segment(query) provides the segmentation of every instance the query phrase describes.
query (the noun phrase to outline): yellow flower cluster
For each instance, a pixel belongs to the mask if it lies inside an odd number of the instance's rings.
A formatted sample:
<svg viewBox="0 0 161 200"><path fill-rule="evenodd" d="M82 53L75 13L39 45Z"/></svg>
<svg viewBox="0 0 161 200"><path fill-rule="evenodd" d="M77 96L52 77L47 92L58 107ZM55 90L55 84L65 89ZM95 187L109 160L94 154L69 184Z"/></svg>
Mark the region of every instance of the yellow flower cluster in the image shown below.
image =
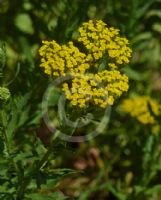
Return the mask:
<svg viewBox="0 0 161 200"><path fill-rule="evenodd" d="M128 46L129 42L126 38L119 37L119 30L112 27L111 28L107 28L105 23L100 20L96 21L94 21L90 20L89 22L85 23L79 28L79 32L80 36L77 40L83 43L83 44L86 48L91 56L89 56L95 60L101 59L100 58L105 54L107 54L109 61L109 67L116 68L117 68L117 65L129 63L129 59L131 56L132 51L131 50Z"/></svg>
<svg viewBox="0 0 161 200"><path fill-rule="evenodd" d="M40 55L42 58L40 67L42 67L45 69L45 73L51 76L59 77L60 76L64 76L68 73L83 73L90 67L89 63L87 63L85 59L86 55L84 53L80 52L78 48L73 45L73 42L70 42L66 45L62 45L62 46L58 44L54 41L48 42L50 41L43 41L43 45L40 49L39 51Z"/></svg>
<svg viewBox="0 0 161 200"><path fill-rule="evenodd" d="M158 102L153 99L152 99L148 96L140 96L133 98L129 99L125 99L122 104L122 106L121 106L123 111L129 113L132 117L136 117L138 121L139 121L144 124L155 124L155 117L161 114L161 107L158 103Z"/></svg>
<svg viewBox="0 0 161 200"><path fill-rule="evenodd" d="M109 105L113 105L114 101L114 99L121 95L124 92L128 90L128 80L127 76L123 75L121 75L119 71L115 70L114 71L110 71L104 70L104 71L94 74L91 73L82 75L78 74L74 77L71 84L65 83L63 85L63 91L65 91L67 99L70 100L71 104L75 106L77 105L80 107L84 107L90 104L90 103L101 107L104 108L109 104Z"/></svg>
<svg viewBox="0 0 161 200"><path fill-rule="evenodd" d="M79 30L79 34L78 41L82 43L84 47L84 52L82 52L72 43L74 42L69 42L65 45L60 45L54 41L43 41L43 44L39 50L39 53L41 57L41 63L40 67L44 68L45 73L52 77L60 77L70 75L71 79L62 84L62 89L65 93L67 98L73 106L78 106L82 108L87 106L91 104L96 105L100 107L105 108L108 104L113 105L115 99L122 95L122 93L128 91L128 77L120 72L117 67L120 64L125 64L129 62L129 57L131 57L131 50L128 46L128 41L126 38L122 38L118 36L119 30L112 28L107 28L105 23L100 20L94 21L90 20L89 22L83 23ZM101 70L101 66L104 62L106 66ZM97 68L93 66L98 66Z"/></svg>

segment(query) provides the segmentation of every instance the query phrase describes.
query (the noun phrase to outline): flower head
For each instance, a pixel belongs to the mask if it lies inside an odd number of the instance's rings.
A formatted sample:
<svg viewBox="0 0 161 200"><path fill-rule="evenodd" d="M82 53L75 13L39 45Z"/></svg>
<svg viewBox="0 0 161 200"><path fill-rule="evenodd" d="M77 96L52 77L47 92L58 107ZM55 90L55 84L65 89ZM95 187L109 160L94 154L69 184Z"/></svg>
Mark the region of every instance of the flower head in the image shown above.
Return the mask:
<svg viewBox="0 0 161 200"><path fill-rule="evenodd" d="M78 42L82 43L84 47L84 51L80 51L79 48L74 45L73 42L69 42L65 45L60 45L55 41L43 41L43 44L39 51L41 58L41 63L40 67L44 68L45 73L54 78L69 75L70 75L73 81L69 80L62 84L62 91L64 91L67 98L72 106L85 107L91 104L104 108L108 105L113 105L114 101L119 97L128 90L128 77L119 71L118 65L128 63L131 56L131 50L128 46L128 39L119 37L119 30L112 28L107 28L105 23L100 20L94 21L90 20L89 22L83 23L79 29L79 33Z"/></svg>

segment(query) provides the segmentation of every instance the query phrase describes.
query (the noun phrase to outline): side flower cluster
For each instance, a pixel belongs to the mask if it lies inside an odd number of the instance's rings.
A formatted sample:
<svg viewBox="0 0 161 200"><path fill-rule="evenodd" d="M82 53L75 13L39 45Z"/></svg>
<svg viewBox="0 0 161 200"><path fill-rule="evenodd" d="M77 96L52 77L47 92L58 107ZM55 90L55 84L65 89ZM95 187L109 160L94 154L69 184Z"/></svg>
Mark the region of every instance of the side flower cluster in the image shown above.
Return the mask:
<svg viewBox="0 0 161 200"><path fill-rule="evenodd" d="M66 74L75 73L85 73L86 70L89 69L90 65L89 64L86 60L86 54L80 52L78 48L74 46L73 42L70 42L66 45L60 45L58 44L54 41L43 41L43 45L40 49L39 51L40 55L42 58L40 67L42 67L45 69L45 73L51 76L56 77L65 76Z"/></svg>
<svg viewBox="0 0 161 200"><path fill-rule="evenodd" d="M138 96L138 97L126 99L123 101L122 106L121 105L123 111L130 114L131 116L136 118L137 120L143 124L154 124L156 123L156 119L161 113L161 106L156 100L152 99L148 96Z"/></svg>
<svg viewBox="0 0 161 200"><path fill-rule="evenodd" d="M98 106L104 108L108 105L113 105L115 99L121 96L124 91L125 93L128 89L128 77L120 72L118 66L123 64L127 64L131 55L131 50L128 45L128 40L125 38L119 37L119 30L112 28L107 28L105 23L100 20L94 21L90 20L89 22L83 23L79 30L79 35L78 40L83 46L82 51L71 42L69 42L65 45L60 45L54 41L43 41L43 44L39 50L39 53L41 57L41 62L40 67L43 68L45 73L54 78L70 75L72 80L65 81L62 85L62 89L65 93L66 97L70 102L72 106L77 106L82 108L90 105L90 104ZM100 66L105 65L103 68Z"/></svg>
<svg viewBox="0 0 161 200"><path fill-rule="evenodd" d="M109 64L108 62L109 67L116 67L117 69L117 65L129 63L129 59L131 56L132 51L131 50L128 45L129 43L127 39L122 37L119 37L119 30L112 27L111 28L107 28L105 23L100 20L98 21L94 21L90 20L89 22L83 24L79 29L80 36L77 41L81 41L88 51L89 55L90 55L91 59L96 60L100 59L105 53L107 55L109 59Z"/></svg>

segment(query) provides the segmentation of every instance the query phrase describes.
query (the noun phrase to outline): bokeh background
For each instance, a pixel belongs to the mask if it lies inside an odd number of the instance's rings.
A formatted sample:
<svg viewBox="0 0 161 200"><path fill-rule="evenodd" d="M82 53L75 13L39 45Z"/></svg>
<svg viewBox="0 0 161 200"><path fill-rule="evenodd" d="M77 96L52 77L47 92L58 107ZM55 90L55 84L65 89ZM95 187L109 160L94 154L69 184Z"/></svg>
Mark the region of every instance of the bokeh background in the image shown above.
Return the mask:
<svg viewBox="0 0 161 200"><path fill-rule="evenodd" d="M8 112L14 116L13 123L8 125L8 129L14 131L17 144L22 152L26 142L34 145L33 141L38 137L42 143L33 148L38 148L43 146L47 148L51 134L45 126L42 119L41 104L44 93L49 83L49 79L43 72L39 66L40 58L38 54L38 50L42 43L42 40L56 40L58 43L63 44L70 40L74 40L76 32L81 23L93 19L101 19L110 26L120 29L120 34L128 38L133 52L132 60L129 65L123 70L129 78L129 82L130 88L127 94L120 98L113 107L109 125L103 134L88 142L80 143L69 143L65 144L58 140L55 145L55 153L51 160L54 169L61 169L68 168L78 172L76 173L68 172L62 170L54 176L54 182L50 185L50 189L44 189L47 184L41 182L41 192L45 193L52 192L58 192L70 199L87 200L157 200L161 199L161 132L157 131L152 132L149 125L144 125L128 115L120 111L119 106L124 98L136 95L146 95L152 97L161 103L160 99L161 95L161 0L155 0L44 0L0 0L0 36L1 46L5 45L6 54L5 58L6 62L3 68L3 77L0 81L9 88L12 96L18 103L12 104ZM28 158L22 153L20 161L24 164ZM53 102L57 102L54 98Z"/></svg>

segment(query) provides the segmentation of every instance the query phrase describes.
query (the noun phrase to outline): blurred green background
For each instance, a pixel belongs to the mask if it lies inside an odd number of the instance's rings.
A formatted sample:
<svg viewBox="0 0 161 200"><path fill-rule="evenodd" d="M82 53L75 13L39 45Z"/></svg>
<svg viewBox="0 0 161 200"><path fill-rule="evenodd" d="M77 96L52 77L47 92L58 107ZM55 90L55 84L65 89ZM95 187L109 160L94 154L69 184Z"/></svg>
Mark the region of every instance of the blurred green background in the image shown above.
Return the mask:
<svg viewBox="0 0 161 200"><path fill-rule="evenodd" d="M49 83L49 79L39 67L40 59L38 53L38 49L41 45L43 40L51 40L53 39L62 44L70 40L74 40L77 28L84 22L90 19L101 19L110 26L120 29L120 34L128 38L133 52L132 60L129 66L123 70L128 76L130 80L130 88L128 93L118 101L112 110L110 122L104 134L89 142L77 144L69 144L65 145L58 142L54 159L54 168L68 168L80 171L80 173L66 177L62 174L63 180L59 181L54 187L53 191L58 191L71 199L86 200L127 200L157 200L161 199L161 133L152 134L149 127L141 124L134 119L120 112L119 105L124 98L135 94L142 95L148 95L160 101L161 93L161 0L45 0L0 0L0 35L1 47L5 45L6 53L7 57L3 58L7 61L3 67L3 78L1 78L1 84L8 86L12 95L20 103L11 105L8 112L11 114L16 112L16 121L14 126L10 125L8 129L13 129L19 142L19 147L23 149L23 145L30 140L26 135L32 135L36 132L47 147L49 134L42 122L41 103L44 92Z"/></svg>

